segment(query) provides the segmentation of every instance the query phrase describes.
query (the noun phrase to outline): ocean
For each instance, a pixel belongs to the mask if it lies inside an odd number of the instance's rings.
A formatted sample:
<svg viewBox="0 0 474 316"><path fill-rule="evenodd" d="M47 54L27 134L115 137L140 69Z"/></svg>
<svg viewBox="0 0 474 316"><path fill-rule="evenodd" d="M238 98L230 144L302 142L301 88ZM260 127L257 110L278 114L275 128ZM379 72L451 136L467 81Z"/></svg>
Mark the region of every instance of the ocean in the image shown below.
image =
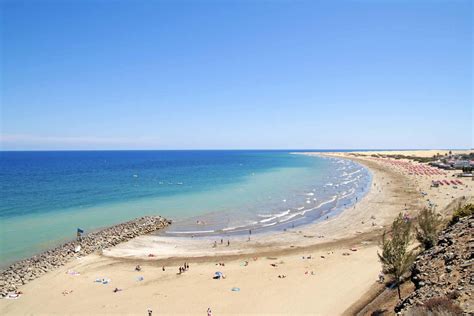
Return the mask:
<svg viewBox="0 0 474 316"><path fill-rule="evenodd" d="M317 221L336 215L366 193L370 185L371 175L367 169L349 160L301 155L286 151L268 151L246 150L222 151L66 151L32 152L0 152L0 265L5 265L74 238L78 227L88 232L145 215L160 215L173 220L173 225L159 234L188 237L195 236L245 234L251 229L255 234L284 229Z"/></svg>

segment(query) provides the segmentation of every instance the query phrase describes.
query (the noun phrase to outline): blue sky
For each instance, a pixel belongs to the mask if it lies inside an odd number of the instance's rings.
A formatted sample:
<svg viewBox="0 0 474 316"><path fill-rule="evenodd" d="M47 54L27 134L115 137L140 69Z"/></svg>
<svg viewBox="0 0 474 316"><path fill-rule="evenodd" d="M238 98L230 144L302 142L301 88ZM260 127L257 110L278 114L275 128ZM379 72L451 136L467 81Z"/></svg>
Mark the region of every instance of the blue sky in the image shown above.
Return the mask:
<svg viewBox="0 0 474 316"><path fill-rule="evenodd" d="M3 149L117 149L264 148L467 148L473 146L472 75L472 1L159 1L2 1L1 102L1 136Z"/></svg>

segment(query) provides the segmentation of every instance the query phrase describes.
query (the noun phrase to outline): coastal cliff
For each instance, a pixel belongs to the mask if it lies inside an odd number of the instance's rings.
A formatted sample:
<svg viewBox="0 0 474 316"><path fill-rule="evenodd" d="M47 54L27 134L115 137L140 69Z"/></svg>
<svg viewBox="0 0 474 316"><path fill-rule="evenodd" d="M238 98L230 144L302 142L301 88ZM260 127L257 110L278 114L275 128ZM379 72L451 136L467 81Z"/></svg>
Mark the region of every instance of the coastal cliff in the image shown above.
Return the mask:
<svg viewBox="0 0 474 316"><path fill-rule="evenodd" d="M168 226L171 222L160 216L145 216L130 221L106 228L97 232L90 233L78 240L68 242L62 245L27 259L16 262L4 270L0 272L0 296L5 297L10 292L17 291L19 287L39 277L47 272L64 265L72 259L85 256L92 253L108 248L129 240L138 236L150 233Z"/></svg>
<svg viewBox="0 0 474 316"><path fill-rule="evenodd" d="M412 272L411 279L415 286L415 291L397 305L395 310L404 315L423 315L427 312L439 309L450 312L449 315L468 314L474 313L474 215L459 219L461 220L447 228L439 234L437 245L419 255L416 260Z"/></svg>

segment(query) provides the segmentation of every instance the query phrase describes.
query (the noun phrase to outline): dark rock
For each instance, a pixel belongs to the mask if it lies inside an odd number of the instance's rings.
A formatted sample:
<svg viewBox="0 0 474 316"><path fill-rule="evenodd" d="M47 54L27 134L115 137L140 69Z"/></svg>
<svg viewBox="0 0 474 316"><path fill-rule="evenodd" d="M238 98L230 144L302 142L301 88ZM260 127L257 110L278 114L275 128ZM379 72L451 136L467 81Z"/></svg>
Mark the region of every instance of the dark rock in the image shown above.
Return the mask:
<svg viewBox="0 0 474 316"><path fill-rule="evenodd" d="M474 230L472 229L474 221L474 216L462 218L455 224L450 226L440 233L437 245L430 249L422 253L416 258L412 272L411 279L415 286L416 290L396 306L395 312L403 314L407 313L413 306L421 305L430 298L447 297L461 307L466 315L474 315L474 300L472 296L474 292L474 258L472 246L470 242L474 241Z"/></svg>

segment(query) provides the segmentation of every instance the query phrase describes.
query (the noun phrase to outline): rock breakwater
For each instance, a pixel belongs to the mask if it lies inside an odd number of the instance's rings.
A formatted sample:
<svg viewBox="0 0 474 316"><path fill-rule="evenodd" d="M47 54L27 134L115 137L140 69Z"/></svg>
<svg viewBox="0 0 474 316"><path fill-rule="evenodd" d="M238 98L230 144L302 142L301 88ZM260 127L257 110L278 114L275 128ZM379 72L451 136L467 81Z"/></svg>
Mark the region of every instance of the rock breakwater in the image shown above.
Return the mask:
<svg viewBox="0 0 474 316"><path fill-rule="evenodd" d="M0 296L5 297L10 292L17 291L19 287L29 282L54 269L64 265L72 259L90 254L116 245L141 235L145 235L168 226L171 222L160 216L145 216L130 221L106 228L102 230L85 235L78 240L71 241L55 248L51 249L27 259L16 262L0 272Z"/></svg>

